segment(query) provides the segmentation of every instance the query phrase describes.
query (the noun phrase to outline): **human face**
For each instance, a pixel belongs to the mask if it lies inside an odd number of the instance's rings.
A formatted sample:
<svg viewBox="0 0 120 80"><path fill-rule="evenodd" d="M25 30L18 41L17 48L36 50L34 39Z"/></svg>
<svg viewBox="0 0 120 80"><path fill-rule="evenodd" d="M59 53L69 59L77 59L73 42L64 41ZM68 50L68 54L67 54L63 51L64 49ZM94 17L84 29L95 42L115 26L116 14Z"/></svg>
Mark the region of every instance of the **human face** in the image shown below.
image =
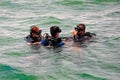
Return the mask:
<svg viewBox="0 0 120 80"><path fill-rule="evenodd" d="M83 31L78 32L78 35L84 35L85 34L85 30L81 30Z"/></svg>
<svg viewBox="0 0 120 80"><path fill-rule="evenodd" d="M58 32L57 32L55 37L58 38L60 33Z"/></svg>
<svg viewBox="0 0 120 80"><path fill-rule="evenodd" d="M33 33L32 34L32 35L34 38L38 38L40 35Z"/></svg>

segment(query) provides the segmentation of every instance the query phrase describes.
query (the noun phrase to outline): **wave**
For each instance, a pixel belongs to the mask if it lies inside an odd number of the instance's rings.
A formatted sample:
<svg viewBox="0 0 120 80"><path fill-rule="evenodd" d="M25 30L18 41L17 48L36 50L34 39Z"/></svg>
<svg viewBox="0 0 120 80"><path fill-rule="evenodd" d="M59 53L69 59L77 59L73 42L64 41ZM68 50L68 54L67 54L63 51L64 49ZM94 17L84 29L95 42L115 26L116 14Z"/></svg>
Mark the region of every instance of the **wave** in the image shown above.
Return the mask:
<svg viewBox="0 0 120 80"><path fill-rule="evenodd" d="M11 66L0 64L0 80L14 80L18 79L19 80L37 80L37 77L32 75L27 75L21 72L21 71L11 67Z"/></svg>
<svg viewBox="0 0 120 80"><path fill-rule="evenodd" d="M106 78L98 77L92 75L87 73L82 73L80 74L76 74L77 76L84 79L84 80L88 80L86 79L91 80L108 80Z"/></svg>

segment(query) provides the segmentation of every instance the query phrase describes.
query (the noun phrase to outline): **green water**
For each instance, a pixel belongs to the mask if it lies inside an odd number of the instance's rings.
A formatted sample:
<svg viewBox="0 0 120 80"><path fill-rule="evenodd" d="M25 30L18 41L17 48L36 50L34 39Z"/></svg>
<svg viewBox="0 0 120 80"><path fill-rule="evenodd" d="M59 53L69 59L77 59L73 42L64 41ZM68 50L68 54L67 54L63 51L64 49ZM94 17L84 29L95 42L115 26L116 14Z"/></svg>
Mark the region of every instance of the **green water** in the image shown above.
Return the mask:
<svg viewBox="0 0 120 80"><path fill-rule="evenodd" d="M120 0L0 0L0 56L0 80L120 80L120 50L119 52L120 46L120 9ZM74 43L72 41L68 43L70 45L65 45L64 47L55 49L49 49L42 46L37 46L33 47L26 45L25 39L23 38L29 34L29 30L31 25L38 25L40 29L42 29L44 34L45 32L49 33L49 28L53 25L59 26L62 30L61 36L70 36L71 32L78 23L82 23L86 24L87 31L89 31L97 34L96 39L83 45L79 45L73 46Z"/></svg>

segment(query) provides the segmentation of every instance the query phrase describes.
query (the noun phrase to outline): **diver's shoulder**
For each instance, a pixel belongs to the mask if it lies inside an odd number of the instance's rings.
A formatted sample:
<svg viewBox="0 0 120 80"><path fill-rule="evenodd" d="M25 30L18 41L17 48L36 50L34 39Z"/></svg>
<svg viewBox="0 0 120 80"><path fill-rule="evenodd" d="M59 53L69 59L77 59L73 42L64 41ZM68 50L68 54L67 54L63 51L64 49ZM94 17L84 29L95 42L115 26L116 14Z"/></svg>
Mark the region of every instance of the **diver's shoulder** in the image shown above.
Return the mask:
<svg viewBox="0 0 120 80"><path fill-rule="evenodd" d="M96 36L96 34L95 33L87 32L86 32L84 36L90 36L88 37Z"/></svg>

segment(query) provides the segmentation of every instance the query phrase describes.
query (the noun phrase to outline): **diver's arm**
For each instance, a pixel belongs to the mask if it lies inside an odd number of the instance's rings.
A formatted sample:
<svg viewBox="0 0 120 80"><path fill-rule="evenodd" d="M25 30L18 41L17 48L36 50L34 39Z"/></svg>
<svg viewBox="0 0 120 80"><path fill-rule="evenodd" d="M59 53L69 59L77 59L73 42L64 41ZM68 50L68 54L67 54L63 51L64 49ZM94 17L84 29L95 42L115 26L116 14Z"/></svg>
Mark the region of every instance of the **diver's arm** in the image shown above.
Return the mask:
<svg viewBox="0 0 120 80"><path fill-rule="evenodd" d="M36 42L32 43L32 45L39 45L41 43L39 42Z"/></svg>
<svg viewBox="0 0 120 80"><path fill-rule="evenodd" d="M32 43L31 42L27 42L27 45L40 45L40 42L36 42Z"/></svg>

